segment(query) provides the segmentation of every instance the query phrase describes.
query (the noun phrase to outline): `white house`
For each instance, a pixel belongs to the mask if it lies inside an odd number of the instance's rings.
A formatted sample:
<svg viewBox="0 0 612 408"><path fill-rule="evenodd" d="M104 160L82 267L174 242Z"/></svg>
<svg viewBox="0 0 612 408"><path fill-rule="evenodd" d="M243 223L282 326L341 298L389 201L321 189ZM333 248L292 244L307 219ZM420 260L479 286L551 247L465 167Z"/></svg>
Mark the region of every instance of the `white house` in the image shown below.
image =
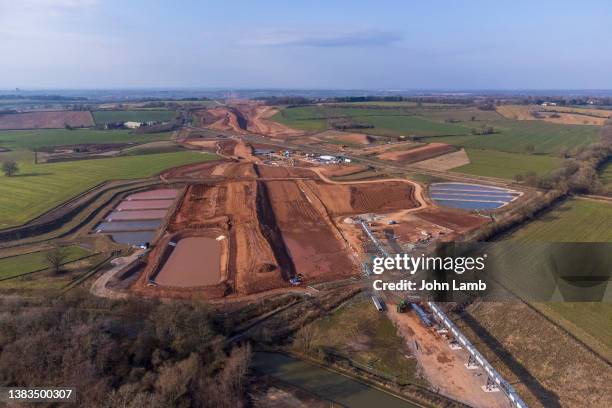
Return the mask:
<svg viewBox="0 0 612 408"><path fill-rule="evenodd" d="M124 123L124 125L126 128L133 129L139 128L141 126L141 122L128 121Z"/></svg>

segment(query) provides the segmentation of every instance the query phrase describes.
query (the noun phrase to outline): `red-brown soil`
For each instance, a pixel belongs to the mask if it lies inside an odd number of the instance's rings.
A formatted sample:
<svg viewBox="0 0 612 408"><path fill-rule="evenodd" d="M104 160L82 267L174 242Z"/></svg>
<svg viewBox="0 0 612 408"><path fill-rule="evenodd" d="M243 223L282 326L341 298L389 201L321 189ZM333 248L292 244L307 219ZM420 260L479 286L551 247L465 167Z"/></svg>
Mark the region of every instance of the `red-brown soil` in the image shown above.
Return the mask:
<svg viewBox="0 0 612 408"><path fill-rule="evenodd" d="M455 151L456 147L443 143L431 143L424 146L418 147L405 151L389 151L378 155L378 158L385 160L408 162L407 163L420 161L432 158L437 156Z"/></svg>
<svg viewBox="0 0 612 408"><path fill-rule="evenodd" d="M315 173L309 170L295 167L276 166L270 165L256 165L256 170L260 178L313 178L313 179L317 177Z"/></svg>
<svg viewBox="0 0 612 408"><path fill-rule="evenodd" d="M155 189L157 190L143 191L145 192L136 193L132 194L127 197L127 200L163 200L170 199L174 200L178 194L177 190L173 189Z"/></svg>
<svg viewBox="0 0 612 408"><path fill-rule="evenodd" d="M453 230L457 232L462 233L469 231L489 221L486 218L479 216L468 214L462 211L448 208L435 207L431 207L417 213L416 216L430 222Z"/></svg>
<svg viewBox="0 0 612 408"><path fill-rule="evenodd" d="M168 170L161 173L161 179L186 178L199 178L208 176L212 175L213 171L219 166L219 162L203 162L205 163L190 164L173 168Z"/></svg>
<svg viewBox="0 0 612 408"><path fill-rule="evenodd" d="M193 184L188 188L180 205L168 224L167 233L173 235L178 233L193 236L210 236L212 230L216 236L223 235L228 242L228 253L227 266L221 273L225 278L221 280L225 287L224 291L193 288L191 292L207 297L217 297L232 293L245 295L288 285L288 276L282 274L291 272L282 267L276 252L274 237L269 237L268 230L275 226L268 226L259 213L261 207L269 207L269 203L259 203L258 184L254 181L229 181L212 184ZM157 260L163 253L152 251L149 256L147 268L145 274L152 277L161 266Z"/></svg>
<svg viewBox="0 0 612 408"><path fill-rule="evenodd" d="M194 114L202 126L217 130L244 134L247 128L244 119L239 111L234 108L222 106L224 107L215 107L195 112Z"/></svg>
<svg viewBox="0 0 612 408"><path fill-rule="evenodd" d="M90 111L42 111L40 112L32 112L13 114L0 114L0 130L27 129L65 128L66 124L72 127L89 127L94 126L94 121Z"/></svg>
<svg viewBox="0 0 612 408"><path fill-rule="evenodd" d="M325 176L330 177L347 176L345 175L355 174L367 170L367 166L357 165L330 164L320 167L320 172L324 174Z"/></svg>
<svg viewBox="0 0 612 408"><path fill-rule="evenodd" d="M194 147L211 152L216 152L217 150L217 143L220 142L216 139L211 140L187 139L184 143L188 146L190 147Z"/></svg>
<svg viewBox="0 0 612 408"><path fill-rule="evenodd" d="M254 133L281 139L304 135L303 131L296 130L269 119L279 110L276 108L267 106L254 102L242 102L235 103L231 106L221 106L195 112L194 114L202 126L217 130L231 132L241 134L250 133Z"/></svg>
<svg viewBox="0 0 612 408"><path fill-rule="evenodd" d="M272 181L265 183L276 222L279 228L296 273L303 275L306 283L312 283L355 274L358 270L349 257L349 252L345 243L341 238L340 234L325 211L324 207L317 202L315 197L308 196L298 182L290 181Z"/></svg>
<svg viewBox="0 0 612 408"><path fill-rule="evenodd" d="M394 181L381 183L330 184L319 182L311 182L311 184L316 190L330 212L334 215L342 215L357 214L373 212L381 213L405 209L416 208L418 204L414 196L414 188L411 184Z"/></svg>
<svg viewBox="0 0 612 408"><path fill-rule="evenodd" d="M237 107L247 122L247 130L253 133L260 134L274 138L282 139L304 135L304 132L299 130L293 129L270 119L272 116L278 112L278 108L250 103L237 105Z"/></svg>
<svg viewBox="0 0 612 408"><path fill-rule="evenodd" d="M266 291L291 287L288 279L299 274L304 278L303 286L359 274L359 266L355 260L352 239L345 230L351 226L347 224L339 229L337 217L371 212L384 213L407 213L424 204L415 196L417 185L408 181L396 180L375 182L336 183L317 173L318 169L313 170L296 167L266 165L234 159L220 162L193 164L165 172L162 177L170 181L178 178L191 180L179 204L168 219L165 232L148 255L145 270L133 290L153 296L199 297L212 299L230 295L245 296ZM218 238L226 250L222 255L219 281L202 283L191 278L193 273L177 273L177 279L186 286L168 283L176 277L167 277L163 267L172 253L168 245L171 241L178 242L187 237L201 237ZM161 272L166 286L148 287L147 283L157 278ZM343 172L347 170L342 166L331 171ZM120 213L135 213L139 211L123 211ZM181 262L174 256L172 262ZM169 267L166 271L177 270Z"/></svg>

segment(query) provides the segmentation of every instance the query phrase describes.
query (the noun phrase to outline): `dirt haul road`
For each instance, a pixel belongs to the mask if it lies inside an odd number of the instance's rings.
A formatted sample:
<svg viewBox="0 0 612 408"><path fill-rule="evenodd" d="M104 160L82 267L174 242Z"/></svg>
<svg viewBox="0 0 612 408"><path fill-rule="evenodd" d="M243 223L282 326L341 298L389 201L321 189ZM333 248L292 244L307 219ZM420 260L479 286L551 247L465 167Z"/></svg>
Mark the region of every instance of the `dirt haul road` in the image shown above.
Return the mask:
<svg viewBox="0 0 612 408"><path fill-rule="evenodd" d="M426 198L423 187L420 184L410 180L393 178L381 180L367 180L344 182L340 182L332 180L326 176L322 170L318 168L309 169L314 172L325 182L329 184L344 185L373 184L378 183L378 184L390 182L405 183L413 187L414 189L414 197L418 202L418 206L406 211L413 211L426 208L430 206L430 202Z"/></svg>
<svg viewBox="0 0 612 408"><path fill-rule="evenodd" d="M238 134L242 134L251 133L264 135L268 137L282 139L293 137L302 136L306 132L290 128L280 123L270 120L271 117L278 112L277 108L263 105L253 102L245 102L243 103L236 103L230 106L215 107L196 112L195 115L199 120L201 125L216 130L232 132Z"/></svg>
<svg viewBox="0 0 612 408"><path fill-rule="evenodd" d="M271 117L279 111L275 107L253 104L242 104L237 106L237 108L243 115L247 122L247 130L253 133L265 135L274 138L282 139L292 137L302 136L305 132L290 128L280 123L270 120Z"/></svg>

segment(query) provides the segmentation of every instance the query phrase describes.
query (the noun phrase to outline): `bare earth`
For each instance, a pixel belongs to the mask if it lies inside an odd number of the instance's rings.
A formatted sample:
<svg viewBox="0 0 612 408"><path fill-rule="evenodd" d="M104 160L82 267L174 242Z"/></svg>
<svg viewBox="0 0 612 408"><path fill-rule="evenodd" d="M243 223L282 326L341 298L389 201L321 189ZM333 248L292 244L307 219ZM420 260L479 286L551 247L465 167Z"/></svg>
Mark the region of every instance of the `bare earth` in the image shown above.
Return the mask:
<svg viewBox="0 0 612 408"><path fill-rule="evenodd" d="M415 165L426 169L434 170L438 170L442 171L451 169L465 165L470 164L470 160L467 154L463 148L459 151L446 154L433 158L425 160L415 163Z"/></svg>
<svg viewBox="0 0 612 408"><path fill-rule="evenodd" d="M37 129L63 128L67 125L74 127L89 127L94 126L93 117L89 111L45 111L43 112L31 112L15 114L0 114L0 130Z"/></svg>
<svg viewBox="0 0 612 408"><path fill-rule="evenodd" d="M455 151L455 147L442 143L429 143L429 144L411 149L407 151L390 151L382 153L377 157L383 160L399 161L404 162L415 162L424 160L451 152Z"/></svg>
<svg viewBox="0 0 612 408"><path fill-rule="evenodd" d="M481 386L486 384L486 376L482 369L469 370L463 365L468 361L467 353L463 350L451 350L445 340L438 336L430 329L425 328L414 313L410 312L401 314L396 312L396 305L389 305L387 314L396 326L417 359L423 374L430 383L434 387L442 394L454 399L465 403L476 408L493 408L497 407L504 408L508 406L507 400L501 391L494 393L487 393L482 390Z"/></svg>

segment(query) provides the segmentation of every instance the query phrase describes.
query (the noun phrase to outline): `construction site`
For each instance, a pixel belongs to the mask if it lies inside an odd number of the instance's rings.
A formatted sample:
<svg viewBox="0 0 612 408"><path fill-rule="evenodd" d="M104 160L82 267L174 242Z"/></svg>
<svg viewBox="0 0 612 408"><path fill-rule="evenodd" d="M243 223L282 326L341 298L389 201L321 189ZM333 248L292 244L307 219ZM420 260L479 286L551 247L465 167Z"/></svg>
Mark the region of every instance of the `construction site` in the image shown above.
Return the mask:
<svg viewBox="0 0 612 408"><path fill-rule="evenodd" d="M453 402L449 406L496 407L527 407L509 381L514 378L496 370L490 356L478 351L472 332L454 323L455 306L435 303L409 293L373 291L372 257L433 253L440 243L462 241L490 223L498 214L515 210L540 193L532 189L493 178L467 176L441 170L444 160L462 162L465 152L443 143L425 144L407 140L387 141L373 136L338 131L308 132L293 129L270 119L278 109L248 100L191 111L195 124L177 130L174 143L195 154L214 155L212 160L172 167L148 179L117 181L95 188L24 226L4 233L7 238L18 237L10 244L36 245L40 230L52 236L54 224L63 225L56 234L69 234L72 241L108 254L111 264L88 289L97 296L112 298L186 299L207 302L226 314L246 314L232 332L232 341L260 336L258 329L288 335L361 294L371 298L379 317L393 324L395 333L418 368L414 378L427 384L427 389L418 391L430 398ZM377 372L378 385L391 386L398 383ZM392 270L382 278L389 282L401 276ZM359 376L368 376L370 368L360 366ZM366 343L353 346L360 350L372 347ZM326 304L323 308L309 306L310 302ZM534 397L518 386L520 394ZM419 397L408 389L406 396Z"/></svg>
<svg viewBox="0 0 612 408"><path fill-rule="evenodd" d="M172 168L160 174L161 184L152 186L117 203L95 227L91 233L107 235L115 242L143 248L138 260L117 286L148 297L171 297L201 299L237 299L278 290L299 291L316 284L363 276L365 264L371 255L371 236L398 252L428 248L440 241L450 241L486 223L486 218L439 206L429 197L423 185L405 178L362 179L339 181L333 178L353 175L368 171L369 167L341 157L312 154L295 148L279 148L274 141L281 135L288 137L298 136L298 132L268 119L274 108L248 102L193 112L202 127L181 129L176 140L189 149L216 153L220 160ZM254 141L248 137L253 133L264 135L264 141Z"/></svg>

